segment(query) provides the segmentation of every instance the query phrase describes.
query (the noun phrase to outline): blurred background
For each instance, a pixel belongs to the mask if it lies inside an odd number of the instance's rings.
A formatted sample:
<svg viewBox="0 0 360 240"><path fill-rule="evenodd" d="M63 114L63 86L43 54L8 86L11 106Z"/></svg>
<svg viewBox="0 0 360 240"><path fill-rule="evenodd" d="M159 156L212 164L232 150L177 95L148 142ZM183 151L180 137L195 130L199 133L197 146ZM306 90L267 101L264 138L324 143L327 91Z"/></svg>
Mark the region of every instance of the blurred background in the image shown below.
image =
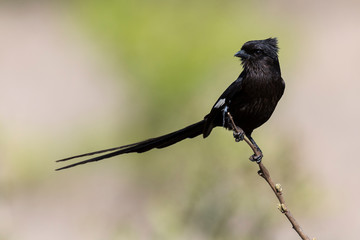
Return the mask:
<svg viewBox="0 0 360 240"><path fill-rule="evenodd" d="M282 183L288 206L307 234L318 239L355 239L360 221L360 211L356 202L360 196L358 171L360 164L356 151L359 144L359 105L360 2L351 0L333 1L230 1L171 1L77 0L73 1L1 1L0 9L0 239L12 240L43 239L257 239L300 239L276 207L277 200L263 179L257 176L258 167L248 160L252 150L244 143L235 143L231 133L218 128L205 140L200 137L182 142L171 147L142 154L131 154L59 172L53 171L62 164L55 164L54 160L81 153L126 144L161 135L198 121L208 112L220 94L241 72L240 61L232 56L248 40L278 37L280 48L279 55L286 91L272 118L253 135L265 153L264 162L272 174L274 181Z"/></svg>

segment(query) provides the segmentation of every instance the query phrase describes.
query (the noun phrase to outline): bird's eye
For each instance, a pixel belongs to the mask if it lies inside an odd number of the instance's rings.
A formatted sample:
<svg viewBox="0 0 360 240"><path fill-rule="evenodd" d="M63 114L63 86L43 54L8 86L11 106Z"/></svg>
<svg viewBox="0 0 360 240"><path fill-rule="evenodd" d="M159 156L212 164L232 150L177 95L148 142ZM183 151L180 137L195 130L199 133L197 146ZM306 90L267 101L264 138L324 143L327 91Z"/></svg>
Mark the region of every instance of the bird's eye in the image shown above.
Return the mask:
<svg viewBox="0 0 360 240"><path fill-rule="evenodd" d="M255 54L259 55L263 53L263 51L259 49L258 48L255 52Z"/></svg>

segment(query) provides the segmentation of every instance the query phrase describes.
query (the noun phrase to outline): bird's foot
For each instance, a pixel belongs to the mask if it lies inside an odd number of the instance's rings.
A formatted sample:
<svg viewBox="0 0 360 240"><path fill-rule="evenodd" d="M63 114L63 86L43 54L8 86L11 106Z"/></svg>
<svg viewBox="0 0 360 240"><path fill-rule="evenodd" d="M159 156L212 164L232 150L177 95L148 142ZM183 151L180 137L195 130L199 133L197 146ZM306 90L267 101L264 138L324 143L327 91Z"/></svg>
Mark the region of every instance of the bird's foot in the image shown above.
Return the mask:
<svg viewBox="0 0 360 240"><path fill-rule="evenodd" d="M233 136L234 136L236 142L238 142L244 140L245 133L244 132L241 128L237 127L236 128L233 132Z"/></svg>
<svg viewBox="0 0 360 240"><path fill-rule="evenodd" d="M260 152L256 154L253 154L250 158L249 157L250 161L258 163L258 164L261 163L263 156L264 155Z"/></svg>

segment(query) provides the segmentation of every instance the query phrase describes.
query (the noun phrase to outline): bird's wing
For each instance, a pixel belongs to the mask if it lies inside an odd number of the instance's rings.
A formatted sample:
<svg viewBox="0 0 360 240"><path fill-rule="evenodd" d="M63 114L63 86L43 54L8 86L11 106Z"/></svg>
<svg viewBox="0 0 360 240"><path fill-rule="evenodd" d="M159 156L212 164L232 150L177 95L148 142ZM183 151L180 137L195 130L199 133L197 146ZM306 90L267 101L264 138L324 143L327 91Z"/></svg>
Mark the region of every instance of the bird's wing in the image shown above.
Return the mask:
<svg viewBox="0 0 360 240"><path fill-rule="evenodd" d="M242 88L242 81L244 77L244 72L242 72L238 78L224 91L215 103L212 108L209 114L205 116L205 123L204 127L203 136L204 138L208 136L213 128L217 126L221 126L224 125L224 115L230 102L235 95L241 94Z"/></svg>
<svg viewBox="0 0 360 240"><path fill-rule="evenodd" d="M233 96L238 94L241 93L242 89L242 80L243 78L241 74L222 94L213 106L212 111L219 109L221 110L222 109L232 100Z"/></svg>

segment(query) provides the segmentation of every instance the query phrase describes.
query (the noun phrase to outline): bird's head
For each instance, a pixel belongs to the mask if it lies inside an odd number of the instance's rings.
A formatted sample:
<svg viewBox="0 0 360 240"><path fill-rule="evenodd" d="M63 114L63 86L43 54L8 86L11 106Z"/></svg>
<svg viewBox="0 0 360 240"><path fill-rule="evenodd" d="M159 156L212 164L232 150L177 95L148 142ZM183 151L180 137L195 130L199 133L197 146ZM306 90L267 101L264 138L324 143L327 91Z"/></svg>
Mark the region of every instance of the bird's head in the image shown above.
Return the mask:
<svg viewBox="0 0 360 240"><path fill-rule="evenodd" d="M233 56L239 57L241 60L243 65L246 65L248 63L252 63L265 61L276 62L278 61L278 50L277 39L275 38L267 38L269 39L261 40L255 40L246 42L242 47L240 51L239 51Z"/></svg>

